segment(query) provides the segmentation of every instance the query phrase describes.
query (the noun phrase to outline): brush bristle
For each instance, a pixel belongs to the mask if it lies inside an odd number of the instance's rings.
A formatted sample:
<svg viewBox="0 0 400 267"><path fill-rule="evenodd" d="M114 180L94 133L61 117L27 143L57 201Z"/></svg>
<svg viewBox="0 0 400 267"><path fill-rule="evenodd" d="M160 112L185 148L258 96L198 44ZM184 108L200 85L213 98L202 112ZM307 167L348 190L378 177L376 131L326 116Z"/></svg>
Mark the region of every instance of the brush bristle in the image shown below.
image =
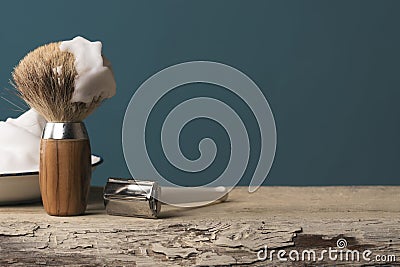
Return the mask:
<svg viewBox="0 0 400 267"><path fill-rule="evenodd" d="M80 102L76 103L70 102L75 88L75 80L77 73L74 65L75 59L72 53L59 50L60 43L51 43L40 47L29 53L23 58L13 72L14 85L17 90L30 107L33 108L42 115L48 122L79 122L86 118L100 103L100 101L94 101L88 104Z"/></svg>

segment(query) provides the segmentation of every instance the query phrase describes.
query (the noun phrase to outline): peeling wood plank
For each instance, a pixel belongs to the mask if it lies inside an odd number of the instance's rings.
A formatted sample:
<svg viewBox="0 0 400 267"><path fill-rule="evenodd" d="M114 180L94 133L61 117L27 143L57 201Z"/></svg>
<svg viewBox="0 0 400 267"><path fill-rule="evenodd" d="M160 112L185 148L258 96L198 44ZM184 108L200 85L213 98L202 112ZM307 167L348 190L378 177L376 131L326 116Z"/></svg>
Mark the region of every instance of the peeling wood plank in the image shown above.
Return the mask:
<svg viewBox="0 0 400 267"><path fill-rule="evenodd" d="M281 262L276 259L263 261L257 260L257 252L267 245L268 249L299 250L311 249L320 250L336 246L337 239L346 238L349 249L372 250L375 254L396 255L399 262L390 262L390 266L400 263L400 187L338 187L306 188L279 187L275 188L262 188L255 194L248 194L245 187L233 190L227 203L195 209L179 209L166 206L163 212L164 219L156 220L107 216L104 212L101 200L101 190L94 188L87 216L73 217L51 217L46 215L40 205L27 205L0 207L0 266L180 266L208 266L212 265L225 266L237 265L264 266L268 264L286 266L287 262ZM334 262L325 259L317 265L346 265L346 262ZM303 266L305 262L293 262L292 266ZM369 262L361 261L354 265L369 264Z"/></svg>

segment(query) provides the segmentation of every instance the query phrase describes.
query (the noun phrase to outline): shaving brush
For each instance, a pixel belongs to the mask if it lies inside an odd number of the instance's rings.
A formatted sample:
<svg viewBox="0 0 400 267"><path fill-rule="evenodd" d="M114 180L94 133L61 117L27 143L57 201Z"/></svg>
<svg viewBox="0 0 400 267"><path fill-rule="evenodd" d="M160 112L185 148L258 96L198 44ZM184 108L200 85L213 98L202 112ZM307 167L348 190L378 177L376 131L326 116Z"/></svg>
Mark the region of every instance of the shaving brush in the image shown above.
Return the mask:
<svg viewBox="0 0 400 267"><path fill-rule="evenodd" d="M45 118L47 122L42 135L40 146L40 164L39 171L40 187L43 204L46 211L49 215L60 216L66 216L79 215L85 212L88 200L91 176L91 151L89 138L83 121L101 102L99 97L95 98L89 103L71 101L75 88L75 80L78 74L75 64L74 54L60 50L60 43L52 43L40 47L26 55L15 68L13 72L14 85L23 100Z"/></svg>

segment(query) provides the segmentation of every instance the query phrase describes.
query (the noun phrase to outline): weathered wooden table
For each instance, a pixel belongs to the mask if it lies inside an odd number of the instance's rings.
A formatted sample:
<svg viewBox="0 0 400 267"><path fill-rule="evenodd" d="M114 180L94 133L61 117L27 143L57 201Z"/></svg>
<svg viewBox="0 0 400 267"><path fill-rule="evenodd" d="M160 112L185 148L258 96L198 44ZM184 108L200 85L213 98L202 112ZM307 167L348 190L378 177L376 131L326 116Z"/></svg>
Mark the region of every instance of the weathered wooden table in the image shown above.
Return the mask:
<svg viewBox="0 0 400 267"><path fill-rule="evenodd" d="M47 215L40 204L0 207L0 266L178 266L209 265L226 266L251 266L280 265L284 266L325 265L360 265L365 264L373 266L380 264L400 265L400 187L264 187L252 194L247 193L246 188L237 188L231 193L227 202L200 208L185 209L163 206L162 218L157 220L110 216L105 214L100 188L92 188L91 197L87 215L76 217L52 217ZM264 260L266 249L268 258Z"/></svg>

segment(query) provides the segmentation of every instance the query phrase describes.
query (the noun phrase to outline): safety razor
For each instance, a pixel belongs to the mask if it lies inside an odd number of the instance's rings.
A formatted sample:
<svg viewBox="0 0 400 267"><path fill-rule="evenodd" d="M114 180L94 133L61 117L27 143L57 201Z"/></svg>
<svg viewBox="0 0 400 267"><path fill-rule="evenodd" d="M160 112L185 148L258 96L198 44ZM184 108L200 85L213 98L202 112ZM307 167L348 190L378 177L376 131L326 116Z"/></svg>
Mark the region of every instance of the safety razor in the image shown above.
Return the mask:
<svg viewBox="0 0 400 267"><path fill-rule="evenodd" d="M228 196L228 191L225 187L201 188L160 187L156 181L141 181L133 179L115 178L109 178L104 190L104 201L107 214L114 215L148 218L158 218L161 208L161 204L168 204L181 207L197 207L222 202L226 200Z"/></svg>

